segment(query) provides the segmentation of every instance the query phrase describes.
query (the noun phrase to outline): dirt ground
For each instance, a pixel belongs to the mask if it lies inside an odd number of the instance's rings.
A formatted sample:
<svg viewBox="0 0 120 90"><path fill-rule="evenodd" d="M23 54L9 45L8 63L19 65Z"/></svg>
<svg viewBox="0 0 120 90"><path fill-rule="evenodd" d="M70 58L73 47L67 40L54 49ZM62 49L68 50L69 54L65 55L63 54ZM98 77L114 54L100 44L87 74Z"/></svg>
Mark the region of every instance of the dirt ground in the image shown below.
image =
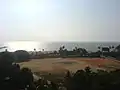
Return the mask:
<svg viewBox="0 0 120 90"><path fill-rule="evenodd" d="M116 69L120 69L120 61L119 61L112 59L108 58L110 59L105 58L107 59L99 58L50 58L46 59L34 59L30 61L26 62L19 63L22 69L22 67L27 67L31 69L33 73L39 76L51 81L58 82L64 78L66 71L76 72L78 70L83 69L87 66L90 66L93 71L96 71L97 69L112 70Z"/></svg>
<svg viewBox="0 0 120 90"><path fill-rule="evenodd" d="M23 67L27 67L31 69L33 73L34 72L38 72L37 73L41 72L56 73L57 73L57 74L66 72L68 70L72 71L73 72L74 72L80 69L84 69L86 66L90 66L92 69L92 70L96 70L98 68L109 70L117 69L120 68L120 62L116 60L111 59L95 58L49 58L47 59L34 59L28 62L24 62L20 63L20 66Z"/></svg>

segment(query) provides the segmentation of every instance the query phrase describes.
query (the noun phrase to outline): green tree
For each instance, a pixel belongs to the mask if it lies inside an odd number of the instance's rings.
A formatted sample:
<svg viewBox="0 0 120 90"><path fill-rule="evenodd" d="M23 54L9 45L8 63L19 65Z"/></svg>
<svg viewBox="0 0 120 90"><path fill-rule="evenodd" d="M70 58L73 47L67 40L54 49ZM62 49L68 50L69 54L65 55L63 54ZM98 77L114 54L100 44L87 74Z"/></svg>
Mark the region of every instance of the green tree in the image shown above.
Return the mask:
<svg viewBox="0 0 120 90"><path fill-rule="evenodd" d="M16 55L17 61L17 62L28 61L29 61L30 57L30 55L27 51L23 50L18 50L14 52L15 57Z"/></svg>
<svg viewBox="0 0 120 90"><path fill-rule="evenodd" d="M65 46L63 46L59 48L59 53L61 57L66 57L67 55L67 49L65 49Z"/></svg>

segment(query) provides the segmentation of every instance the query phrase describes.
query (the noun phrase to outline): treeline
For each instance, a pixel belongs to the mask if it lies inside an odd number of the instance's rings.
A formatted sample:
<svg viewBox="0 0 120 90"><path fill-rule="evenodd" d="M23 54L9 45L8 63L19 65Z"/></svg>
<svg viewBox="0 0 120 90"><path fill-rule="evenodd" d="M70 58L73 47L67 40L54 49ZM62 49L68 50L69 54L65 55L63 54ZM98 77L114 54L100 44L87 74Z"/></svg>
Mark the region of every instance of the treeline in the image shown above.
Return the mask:
<svg viewBox="0 0 120 90"><path fill-rule="evenodd" d="M67 76L65 78L65 86L67 89L68 90L119 90L120 88L120 70L111 71L109 72L102 70L97 70L97 72L90 71L92 70L88 67L86 67L85 70L79 70L74 74L72 75L68 72Z"/></svg>
<svg viewBox="0 0 120 90"><path fill-rule="evenodd" d="M29 68L20 68L20 66L14 62L13 54L12 54L8 52L3 52L5 53L0 54L0 90L120 90L120 70L110 71L110 72L102 70L97 70L97 72L93 72L90 68L91 67L87 67L83 70L79 70L75 73L71 73L70 71L67 72L63 79L59 82L51 82L44 79L34 80L34 78L33 74Z"/></svg>
<svg viewBox="0 0 120 90"><path fill-rule="evenodd" d="M101 47L99 46L97 51L95 52L88 52L87 49L78 47L74 47L73 50L68 50L65 46L61 46L58 51L49 52L43 53L45 52L44 49L42 53L42 51L37 51L35 48L34 53L33 51L30 55L33 57L31 58L60 58L58 57L67 58L82 57L93 57L94 58L104 56L108 56L113 57L117 59L120 59L120 45L116 46L118 47L110 46L105 47L107 46L103 47L105 46Z"/></svg>
<svg viewBox="0 0 120 90"><path fill-rule="evenodd" d="M14 54L9 52L2 52L0 55L0 90L22 90L22 89L24 90L27 85L29 85L29 87L34 88L36 88L30 85L34 84L33 83L33 76L31 70L27 68L23 68L21 69L19 65L15 63L14 64L15 57L14 59ZM32 89L34 90L36 89Z"/></svg>
<svg viewBox="0 0 120 90"><path fill-rule="evenodd" d="M84 57L88 57L97 58L103 56L116 58L118 61L120 58L120 52L110 51L112 52L103 52L99 51L95 52L90 52L88 53L86 49L82 48L78 48L78 49L71 51L65 50L67 49L63 50L59 50L59 52L55 51L50 53L44 53L38 54L38 52L34 53L36 54L31 54L28 52L23 50L19 50L14 52L13 51L14 57L16 60L16 62L20 62L29 61L30 59L34 59L49 58L69 58Z"/></svg>
<svg viewBox="0 0 120 90"><path fill-rule="evenodd" d="M116 46L118 47L111 46L105 47L98 47L98 51L94 52L88 52L87 49L78 47L74 47L73 50L69 50L64 46L62 46L58 49L60 50L48 52L43 49L42 51L37 51L35 48L34 51L28 52L24 50L18 50L14 52L11 53L13 53L15 58L16 58L16 62L30 61L28 60L30 59L34 59L49 58L69 58L84 57L90 57L94 58L104 56L108 56L113 57L119 60L120 58L120 45ZM7 49L6 50L7 52Z"/></svg>

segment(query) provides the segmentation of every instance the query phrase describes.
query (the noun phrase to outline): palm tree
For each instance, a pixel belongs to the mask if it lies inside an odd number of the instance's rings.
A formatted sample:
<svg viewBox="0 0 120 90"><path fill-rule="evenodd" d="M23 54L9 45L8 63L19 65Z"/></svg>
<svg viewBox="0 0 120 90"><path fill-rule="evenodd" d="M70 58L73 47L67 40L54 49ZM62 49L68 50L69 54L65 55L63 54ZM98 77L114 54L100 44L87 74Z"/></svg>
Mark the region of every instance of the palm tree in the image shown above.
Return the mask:
<svg viewBox="0 0 120 90"><path fill-rule="evenodd" d="M35 51L36 51L35 47L34 50Z"/></svg>
<svg viewBox="0 0 120 90"><path fill-rule="evenodd" d="M111 46L112 51L111 49L112 53L114 50L114 46Z"/></svg>
<svg viewBox="0 0 120 90"><path fill-rule="evenodd" d="M65 46L62 46L63 51L65 48Z"/></svg>
<svg viewBox="0 0 120 90"><path fill-rule="evenodd" d="M77 50L73 49L74 52Z"/></svg>
<svg viewBox="0 0 120 90"><path fill-rule="evenodd" d="M8 52L7 48L6 50L5 48L5 52Z"/></svg>
<svg viewBox="0 0 120 90"><path fill-rule="evenodd" d="M98 47L99 51L101 48L99 45Z"/></svg>
<svg viewBox="0 0 120 90"><path fill-rule="evenodd" d="M65 49L65 46L63 46L59 48L59 52L60 56L63 56L61 57L65 56L65 52L68 52L66 50L68 49Z"/></svg>
<svg viewBox="0 0 120 90"><path fill-rule="evenodd" d="M88 53L86 49L84 48L79 48L78 47L77 52L82 55L86 55Z"/></svg>
<svg viewBox="0 0 120 90"><path fill-rule="evenodd" d="M114 46L111 47L114 49Z"/></svg>
<svg viewBox="0 0 120 90"><path fill-rule="evenodd" d="M62 56L62 52L63 50L61 46L59 49L59 53L61 57Z"/></svg>
<svg viewBox="0 0 120 90"><path fill-rule="evenodd" d="M72 50L76 53L79 51L79 48L76 47Z"/></svg>
<svg viewBox="0 0 120 90"><path fill-rule="evenodd" d="M34 48L35 55L37 55L36 49Z"/></svg>
<svg viewBox="0 0 120 90"><path fill-rule="evenodd" d="M79 48L75 47L75 51L76 50Z"/></svg>
<svg viewBox="0 0 120 90"><path fill-rule="evenodd" d="M110 49L113 47L109 46L109 50Z"/></svg>
<svg viewBox="0 0 120 90"><path fill-rule="evenodd" d="M98 52L100 52L101 51L101 47L99 45L98 47Z"/></svg>
<svg viewBox="0 0 120 90"><path fill-rule="evenodd" d="M44 49L41 50L44 52Z"/></svg>

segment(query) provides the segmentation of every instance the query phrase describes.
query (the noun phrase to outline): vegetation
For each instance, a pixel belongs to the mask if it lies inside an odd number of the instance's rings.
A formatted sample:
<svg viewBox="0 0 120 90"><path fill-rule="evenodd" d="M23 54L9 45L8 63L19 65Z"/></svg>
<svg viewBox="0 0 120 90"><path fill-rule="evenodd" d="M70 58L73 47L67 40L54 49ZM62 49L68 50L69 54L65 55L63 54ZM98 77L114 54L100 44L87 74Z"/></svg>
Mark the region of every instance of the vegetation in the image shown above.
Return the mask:
<svg viewBox="0 0 120 90"><path fill-rule="evenodd" d="M28 53L28 52L23 50L19 50L15 52L16 55L19 60L20 61L24 61L29 60L29 58L35 59L46 58L57 58L62 57L62 58L81 57L95 57L108 56L113 57L117 59L120 59L120 51L119 49L120 45L116 46L118 47L111 46L105 47L100 46L98 47L98 51L96 52L89 52L84 48L76 47L72 50L67 50L65 46L61 46L58 51L48 52L43 49L41 50L43 51L37 51L34 47L34 51L32 51Z"/></svg>
<svg viewBox="0 0 120 90"><path fill-rule="evenodd" d="M34 80L34 76L30 69L28 68L22 67L24 68L20 68L19 64L14 63L16 62L17 59L17 62L28 61L30 58L30 56L28 52L23 50L19 50L14 52L14 53L9 52L6 50L5 52L1 52L0 55L0 73L1 71L0 78L0 90L120 90L120 70L118 69L113 71L109 71L99 70L99 69L95 72L92 71L90 67L87 67L83 70L79 70L75 73L71 73L70 71L67 72L64 78L65 79L57 80L60 82L55 82L49 81L45 79L41 78L38 80ZM58 54L57 51L53 52L56 55L60 54L60 57L69 57L69 55L87 56L92 57L94 56L99 57L101 54L107 56L111 56L116 58L119 57L120 53L120 49L119 51L120 46L119 44L113 51L109 52L101 52L101 47L98 47L99 51L94 53L88 53L86 49L82 48L75 47L73 50L74 51L68 51L65 47L65 46L60 47L59 52ZM35 48L34 50L36 54L34 55L37 55L37 52ZM113 46L111 47L109 47L109 49L114 48ZM47 56L46 54L45 56Z"/></svg>
<svg viewBox="0 0 120 90"><path fill-rule="evenodd" d="M74 57L83 56L87 56L88 54L87 50L83 48L81 48L75 47L72 51L68 51L65 47L66 46L61 46L63 47L60 47L59 51L60 57L72 57L76 56Z"/></svg>
<svg viewBox="0 0 120 90"><path fill-rule="evenodd" d="M15 61L15 57L13 53L7 52L1 52L0 55L0 66L6 65L6 66L11 64Z"/></svg>
<svg viewBox="0 0 120 90"><path fill-rule="evenodd" d="M33 77L31 71L27 68L20 69L20 66L13 61L15 61L14 54L9 52L4 52L0 54L0 73L1 71L0 78L0 90L16 90L23 89L28 85L30 86L33 82ZM32 88L34 87L32 86L31 86Z"/></svg>
<svg viewBox="0 0 120 90"><path fill-rule="evenodd" d="M17 62L19 62L28 61L30 58L30 56L28 52L24 50L18 50L14 52L15 58L16 56Z"/></svg>
<svg viewBox="0 0 120 90"><path fill-rule="evenodd" d="M115 51L120 52L120 45L118 45L115 49Z"/></svg>
<svg viewBox="0 0 120 90"><path fill-rule="evenodd" d="M120 88L120 70L110 71L110 72L102 70L97 70L97 72L93 72L90 68L91 67L86 67L85 70L79 70L75 73L70 73L69 70L66 74L65 78L59 82L51 82L47 80L43 79L38 79L40 80L34 81L34 79L33 74L30 69L26 68L24 68L20 69L20 66L18 64L14 63L14 57L13 53L8 52L4 52L0 54L0 72L3 72L0 75L0 90L119 90Z"/></svg>
<svg viewBox="0 0 120 90"><path fill-rule="evenodd" d="M109 72L101 70L97 70L97 72L92 72L90 68L88 67L86 67L85 70L79 70L73 75L71 77L70 73L65 80L65 85L67 88L67 90L119 90L120 88L120 80L119 76L120 74L120 70L117 70Z"/></svg>

